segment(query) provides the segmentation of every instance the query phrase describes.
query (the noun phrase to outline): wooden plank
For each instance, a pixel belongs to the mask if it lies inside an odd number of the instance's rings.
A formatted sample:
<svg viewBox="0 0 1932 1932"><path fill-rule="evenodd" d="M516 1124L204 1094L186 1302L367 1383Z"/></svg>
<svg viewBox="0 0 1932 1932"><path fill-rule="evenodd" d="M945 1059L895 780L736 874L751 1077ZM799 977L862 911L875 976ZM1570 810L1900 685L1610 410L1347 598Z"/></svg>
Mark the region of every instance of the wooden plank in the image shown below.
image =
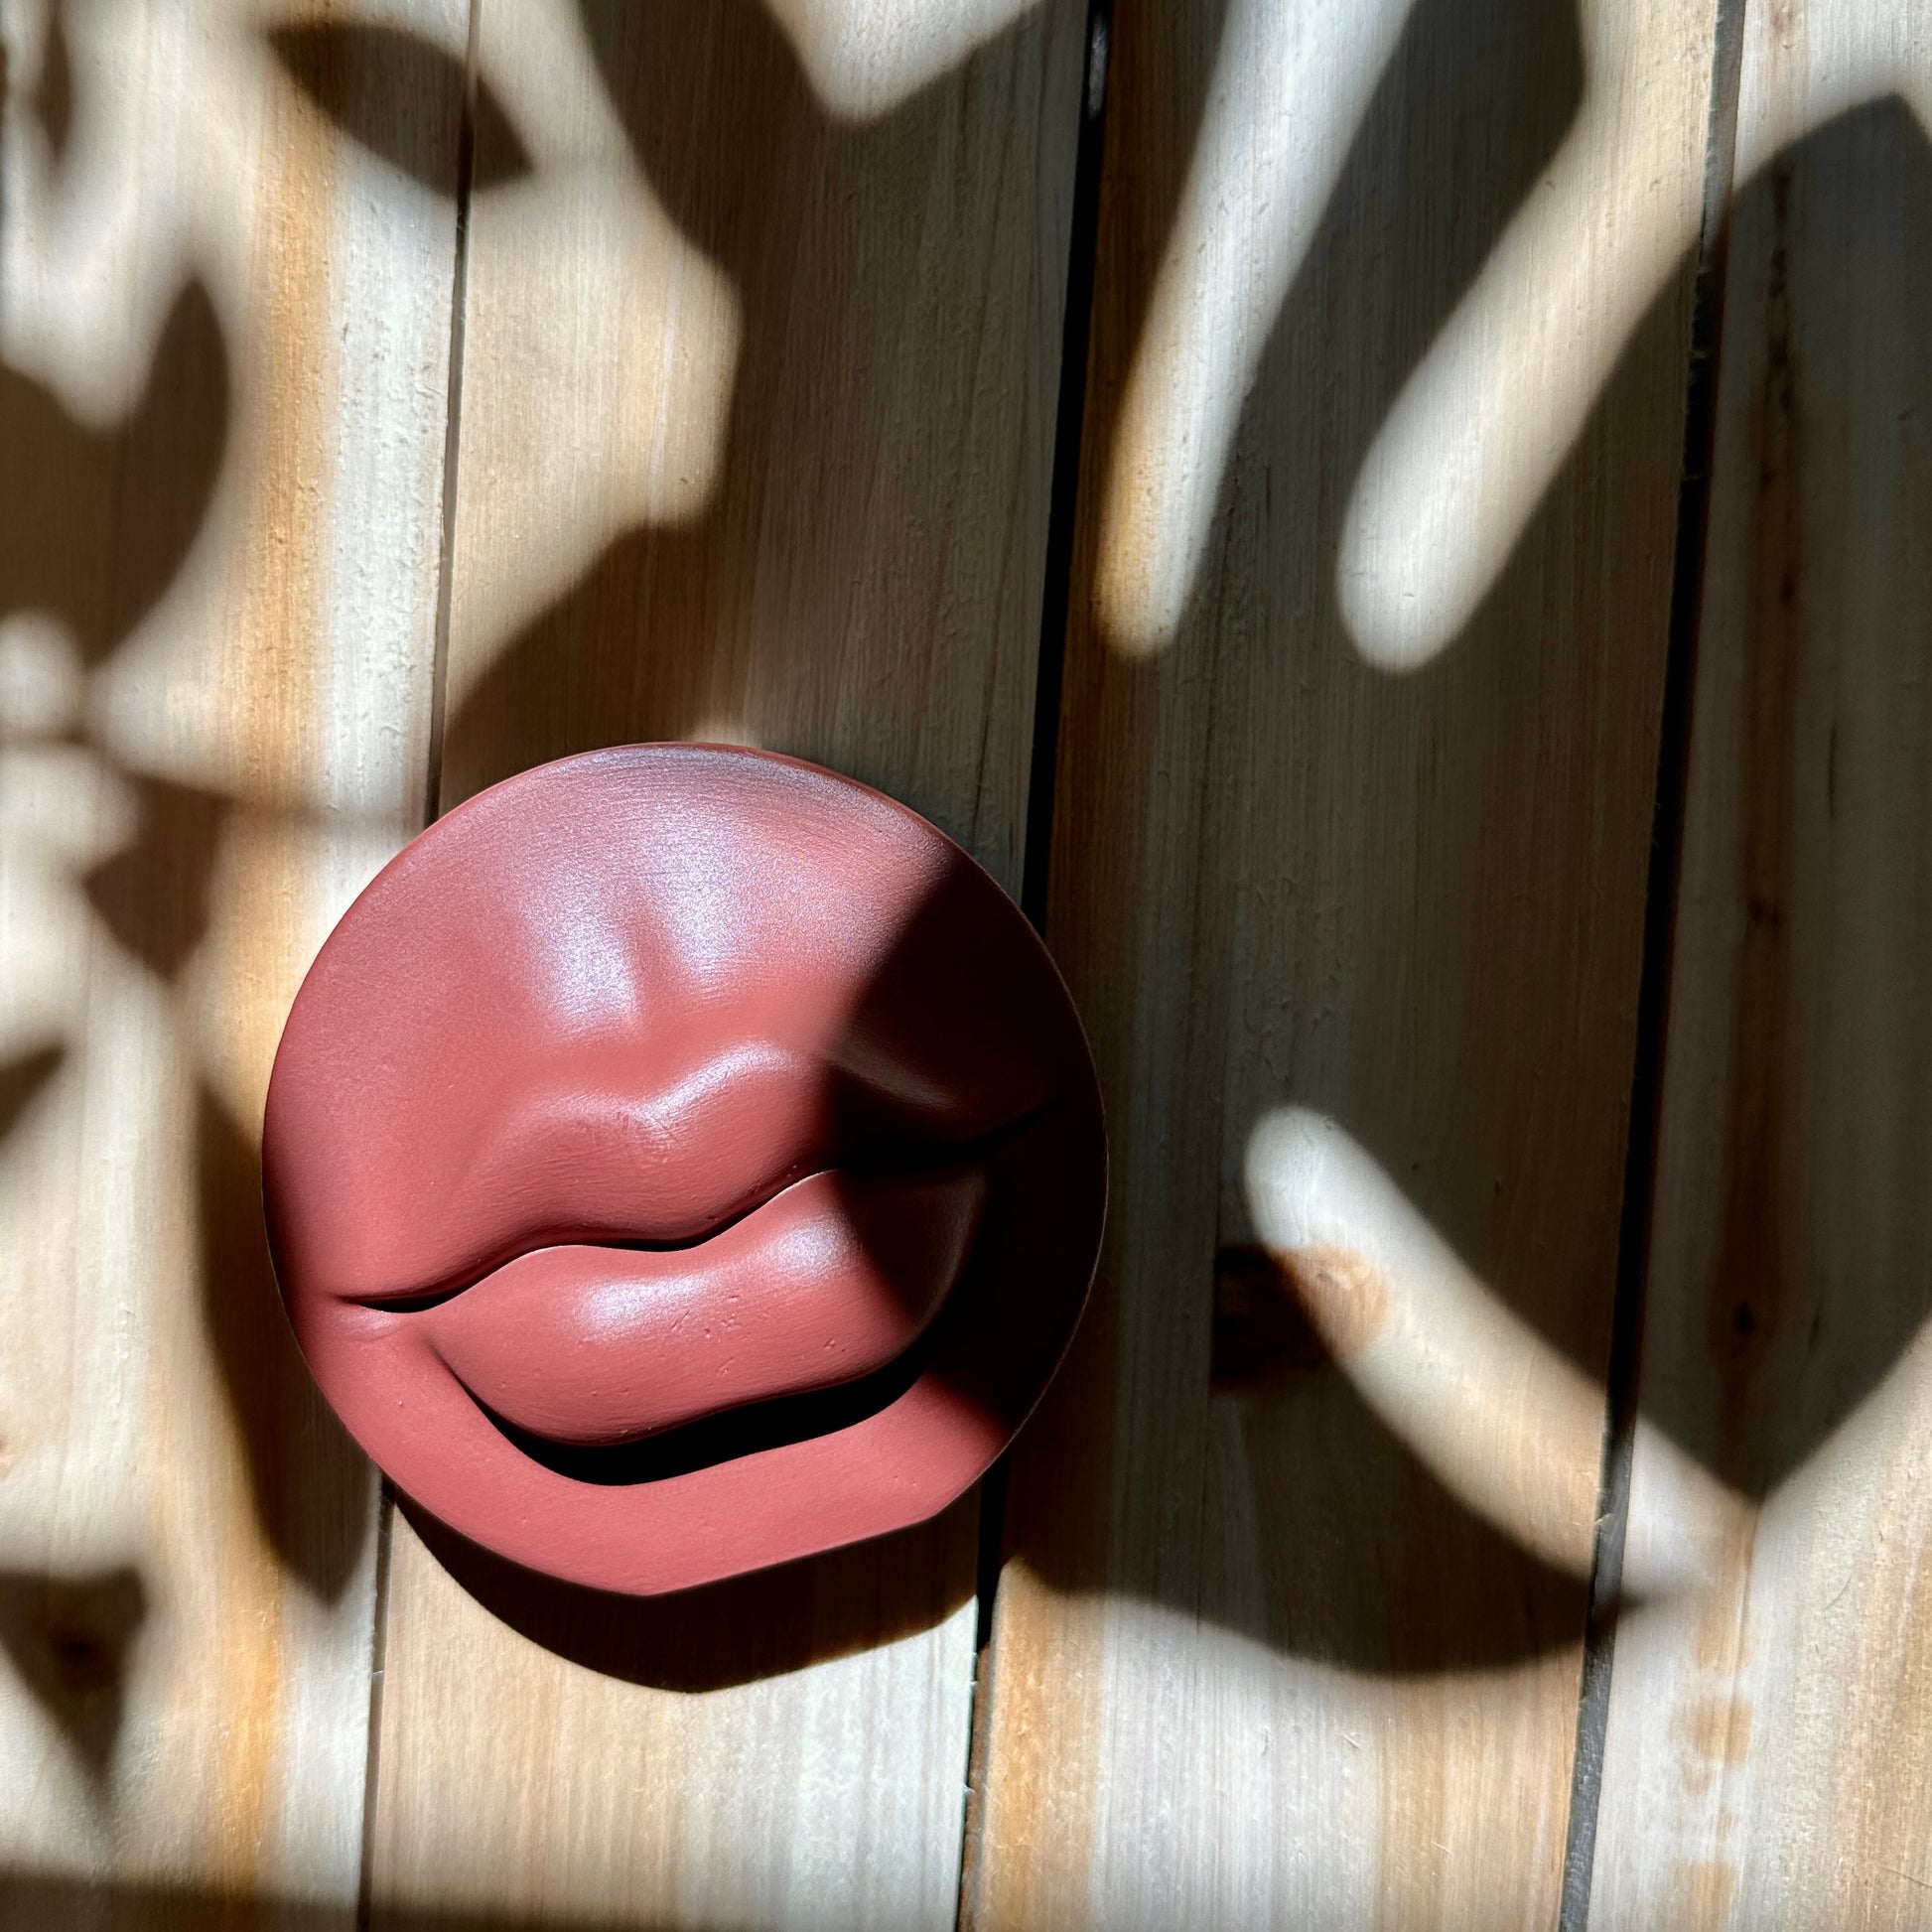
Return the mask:
<svg viewBox="0 0 1932 1932"><path fill-rule="evenodd" d="M257 1147L262 1098L282 1016L309 957L349 896L421 817L440 541L460 66L431 47L324 24L272 33L239 5L38 8L9 2L0 279L0 1918L15 1925L207 1920L220 1900L264 1898L314 1924L347 1924L356 1895L367 1750L374 1481L310 1387L280 1313L261 1232ZM461 6L423 4L417 30L462 50Z"/></svg>
<svg viewBox="0 0 1932 1932"><path fill-rule="evenodd" d="M818 759L879 785L927 813L1015 889L1023 833L1081 42L1078 0L1053 2L913 93L919 60L866 8L785 9L805 64L754 3L483 9L478 195L472 207L444 804L511 771L586 746L673 736L752 742ZM391 1570L372 1878L375 1923L464 1907L557 1924L951 1926L955 1906L974 1647L972 1499L933 1527L884 1545L660 1604L596 1603L526 1588L446 1548L482 1605L399 1520Z"/></svg>
<svg viewBox="0 0 1932 1932"><path fill-rule="evenodd" d="M1118 8L1048 933L1094 1035L1113 1132L1113 1219L1093 1309L1063 1378L1016 1451L971 1915L974 1926L1549 1925L1561 1883L1623 1148L1714 27L1713 7L1330 9L1237 0L1228 8Z"/></svg>
<svg viewBox="0 0 1932 1932"><path fill-rule="evenodd" d="M1932 1625L1925 1316L1932 1311L1932 1220L1923 1179L1932 1110L1925 1074L1931 1012L1927 641L1932 632L1932 572L1923 535L1932 494L1926 332L1932 297L1932 28L1883 6L1798 4L1746 14L1732 221L1651 1277L1648 1283L1623 1617L1616 1638L1591 1908L1595 1926L1914 1925L1932 1922Z"/></svg>

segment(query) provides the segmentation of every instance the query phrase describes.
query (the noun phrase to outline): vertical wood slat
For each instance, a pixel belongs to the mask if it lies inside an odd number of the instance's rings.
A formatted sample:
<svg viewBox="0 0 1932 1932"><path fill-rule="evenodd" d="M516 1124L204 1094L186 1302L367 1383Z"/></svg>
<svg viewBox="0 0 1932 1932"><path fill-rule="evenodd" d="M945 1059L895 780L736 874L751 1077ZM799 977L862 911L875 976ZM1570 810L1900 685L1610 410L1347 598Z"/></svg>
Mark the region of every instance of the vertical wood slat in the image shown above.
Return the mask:
<svg viewBox="0 0 1932 1932"><path fill-rule="evenodd" d="M442 798L446 807L507 772L588 746L669 737L739 740L816 759L877 784L928 814L1015 891L1022 843L1081 50L1079 6L1055 0L912 87L897 44L848 48L803 20L800 59L759 6L492 6L482 13ZM475 1600L401 1517L395 1525L372 1843L372 1923L406 1925L419 1909L602 1924L950 1927L954 1916L972 1670L975 1511L971 1497L929 1528L876 1546L655 1605L586 1600L524 1585L439 1540Z"/></svg>
<svg viewBox="0 0 1932 1932"><path fill-rule="evenodd" d="M1923 1181L1928 1141L1928 716L1923 677L1932 602L1924 535L1929 482L1925 339L1932 302L1932 30L1885 7L1798 5L1747 10L1732 222L1651 1272L1647 1292L1623 1613L1615 1643L1591 1925L1925 1924L1932 1887L1928 1803L1925 1318L1932 1300L1932 1236Z"/></svg>
<svg viewBox="0 0 1932 1932"><path fill-rule="evenodd" d="M283 1013L310 955L350 895L419 821L437 579L462 7L424 4L397 85L396 46L334 23L274 35L240 6L32 9L4 8L9 90L0 172L0 1920L25 1925L208 1917L223 1899L269 1899L312 1924L347 1924L356 1894L366 1747L374 1482L312 1390L280 1318L260 1230L257 1146L263 1089Z"/></svg>
<svg viewBox="0 0 1932 1932"><path fill-rule="evenodd" d="M972 1924L1541 1924L1555 1919L1566 1823L1672 552L1714 9L1403 9L1373 19L1241 4L1118 9L1048 931L1094 1036L1113 1134L1113 1221L1086 1329L1014 1460ZM1479 426L1488 469L1486 588L1403 677L1351 626L1364 602L1337 569L1378 436L1434 378L1442 438ZM1301 1137L1327 1155L1301 1175L1324 1238L1286 1258L1260 1250L1268 1161ZM1221 478L1212 409L1245 392ZM1275 127L1297 129L1278 174L1264 152ZM1574 438L1559 406L1585 378Z"/></svg>

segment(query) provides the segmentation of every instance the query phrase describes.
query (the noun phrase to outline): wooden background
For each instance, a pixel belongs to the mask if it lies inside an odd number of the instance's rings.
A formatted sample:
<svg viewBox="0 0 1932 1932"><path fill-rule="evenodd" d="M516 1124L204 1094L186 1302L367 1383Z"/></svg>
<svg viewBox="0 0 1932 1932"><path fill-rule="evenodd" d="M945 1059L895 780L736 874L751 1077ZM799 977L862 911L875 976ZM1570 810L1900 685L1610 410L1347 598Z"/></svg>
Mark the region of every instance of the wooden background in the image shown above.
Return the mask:
<svg viewBox="0 0 1932 1932"><path fill-rule="evenodd" d="M0 0L0 1925L331 1928L1415 1928L1932 1926L1932 19L1900 0ZM1090 1311L1062 1375L1001 1471L925 1529L684 1598L636 1605L533 1586L399 1511L314 1394L283 1326L259 1227L261 1094L286 1004L334 917L427 815L568 751L666 736L753 743L822 760L903 797L955 836L1040 920L1092 1033L1113 1134L1111 1222Z"/></svg>

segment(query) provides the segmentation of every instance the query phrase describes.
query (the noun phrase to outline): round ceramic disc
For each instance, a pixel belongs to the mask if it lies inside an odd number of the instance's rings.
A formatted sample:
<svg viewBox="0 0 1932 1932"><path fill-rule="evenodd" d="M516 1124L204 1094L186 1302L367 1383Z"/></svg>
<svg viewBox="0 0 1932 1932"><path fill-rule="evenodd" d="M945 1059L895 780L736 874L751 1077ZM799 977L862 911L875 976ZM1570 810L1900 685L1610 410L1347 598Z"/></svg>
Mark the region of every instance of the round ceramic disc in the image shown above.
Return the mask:
<svg viewBox="0 0 1932 1932"><path fill-rule="evenodd" d="M1071 1334L1096 1261L1104 1201L1104 1142L1094 1069L1068 995L1030 926L990 878L924 819L859 783L789 759L717 747L650 746L588 754L508 779L442 818L394 860L344 916L299 991L275 1062L264 1127L265 1200L278 1277L303 1354L339 1417L402 1492L465 1536L523 1565L574 1582L637 1594L678 1589L891 1531L938 1512L984 1472L1036 1402Z"/></svg>

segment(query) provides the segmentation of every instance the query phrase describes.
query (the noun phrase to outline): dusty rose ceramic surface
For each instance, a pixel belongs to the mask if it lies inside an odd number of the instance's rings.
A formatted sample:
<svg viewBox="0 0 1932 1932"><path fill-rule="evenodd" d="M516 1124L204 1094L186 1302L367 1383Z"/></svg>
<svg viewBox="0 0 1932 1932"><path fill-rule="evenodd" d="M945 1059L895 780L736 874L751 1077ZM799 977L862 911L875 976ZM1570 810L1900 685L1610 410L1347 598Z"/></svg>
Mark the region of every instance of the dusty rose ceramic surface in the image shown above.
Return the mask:
<svg viewBox="0 0 1932 1932"><path fill-rule="evenodd" d="M928 823L865 786L798 761L735 750L658 745L591 754L512 778L463 805L412 843L350 907L304 982L280 1044L267 1104L263 1165L270 1236L291 1320L317 1380L349 1430L403 1492L478 1544L568 1581L638 1593L676 1589L886 1532L937 1512L985 1470L1040 1394L1072 1330L1094 1266L1104 1202L1104 1148L1094 1072L1066 992L1029 925L991 880Z"/></svg>

